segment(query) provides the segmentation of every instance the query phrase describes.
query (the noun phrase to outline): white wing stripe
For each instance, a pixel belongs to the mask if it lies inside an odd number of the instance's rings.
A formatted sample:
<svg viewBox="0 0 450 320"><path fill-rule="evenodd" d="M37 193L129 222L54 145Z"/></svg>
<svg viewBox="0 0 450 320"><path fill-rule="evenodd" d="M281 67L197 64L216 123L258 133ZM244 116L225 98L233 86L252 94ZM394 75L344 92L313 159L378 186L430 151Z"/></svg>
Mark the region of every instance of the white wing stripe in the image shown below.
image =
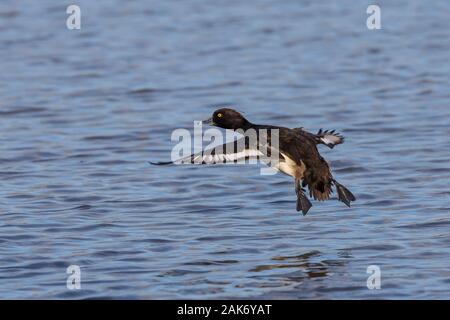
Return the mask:
<svg viewBox="0 0 450 320"><path fill-rule="evenodd" d="M208 150L201 153L174 161L174 163L178 164L187 163L202 164L200 163L206 164L225 163L230 162L234 162L243 159L261 156L265 155L261 151L253 149L247 149L236 153L226 154L222 153L218 154L210 154L211 150Z"/></svg>

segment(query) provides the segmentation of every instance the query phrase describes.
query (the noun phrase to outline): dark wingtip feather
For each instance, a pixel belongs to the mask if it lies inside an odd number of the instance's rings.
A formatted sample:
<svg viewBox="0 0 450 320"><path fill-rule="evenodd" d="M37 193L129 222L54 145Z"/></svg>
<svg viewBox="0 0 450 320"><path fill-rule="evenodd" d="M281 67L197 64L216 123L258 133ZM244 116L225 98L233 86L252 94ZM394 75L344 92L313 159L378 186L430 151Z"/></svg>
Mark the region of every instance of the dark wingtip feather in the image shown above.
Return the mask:
<svg viewBox="0 0 450 320"><path fill-rule="evenodd" d="M166 165L173 164L173 162L172 161L160 162L154 162L148 161L149 164L154 165Z"/></svg>

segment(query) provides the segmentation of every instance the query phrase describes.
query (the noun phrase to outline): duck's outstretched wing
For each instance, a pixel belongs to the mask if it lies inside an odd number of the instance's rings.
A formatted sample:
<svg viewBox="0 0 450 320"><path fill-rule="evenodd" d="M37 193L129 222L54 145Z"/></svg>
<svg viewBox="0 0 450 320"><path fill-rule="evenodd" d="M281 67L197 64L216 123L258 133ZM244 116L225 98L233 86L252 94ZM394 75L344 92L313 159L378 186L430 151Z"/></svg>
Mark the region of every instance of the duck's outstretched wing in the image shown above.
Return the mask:
<svg viewBox="0 0 450 320"><path fill-rule="evenodd" d="M239 161L244 161L248 159L256 159L264 155L263 153L255 147L249 145L248 139L242 138L241 139L212 148L174 161L158 162L150 162L150 164L157 165L180 164L208 164L231 163L235 163Z"/></svg>
<svg viewBox="0 0 450 320"><path fill-rule="evenodd" d="M326 130L320 129L317 134L313 134L306 131L301 128L296 128L292 129L297 132L296 133L308 138L313 139L315 140L316 144L323 144L327 146L332 149L335 146L344 142L344 137L339 133L335 132L335 130Z"/></svg>

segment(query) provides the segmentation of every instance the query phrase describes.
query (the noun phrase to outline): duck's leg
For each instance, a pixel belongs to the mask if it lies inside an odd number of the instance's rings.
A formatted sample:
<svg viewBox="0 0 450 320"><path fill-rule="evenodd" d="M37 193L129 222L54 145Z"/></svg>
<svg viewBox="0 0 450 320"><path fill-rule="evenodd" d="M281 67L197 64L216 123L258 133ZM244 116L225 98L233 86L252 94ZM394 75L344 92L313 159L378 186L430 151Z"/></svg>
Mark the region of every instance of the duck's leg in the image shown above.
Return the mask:
<svg viewBox="0 0 450 320"><path fill-rule="evenodd" d="M309 210L312 206L311 202L309 200L305 195L303 190L300 184L300 179L295 179L295 189L297 197L297 208L296 206L297 211L302 211L303 215L306 215Z"/></svg>
<svg viewBox="0 0 450 320"><path fill-rule="evenodd" d="M333 179L333 183L335 184L338 196L338 200L343 202L344 203L349 207L351 206L351 202L356 200L355 196L344 186L337 182L337 181Z"/></svg>

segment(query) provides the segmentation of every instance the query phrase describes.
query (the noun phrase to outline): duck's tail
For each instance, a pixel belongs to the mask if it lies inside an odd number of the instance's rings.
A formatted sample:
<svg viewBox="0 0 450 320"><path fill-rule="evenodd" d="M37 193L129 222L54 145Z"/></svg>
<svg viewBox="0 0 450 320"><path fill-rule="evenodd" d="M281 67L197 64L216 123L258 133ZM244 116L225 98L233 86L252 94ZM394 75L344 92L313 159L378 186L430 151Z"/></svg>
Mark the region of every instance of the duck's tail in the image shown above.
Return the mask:
<svg viewBox="0 0 450 320"><path fill-rule="evenodd" d="M336 188L337 193L338 197L338 200L344 203L349 207L351 206L351 202L356 200L355 196L344 186L339 183L335 180L333 178L333 182Z"/></svg>
<svg viewBox="0 0 450 320"><path fill-rule="evenodd" d="M327 146L332 149L334 146L340 144L344 142L344 137L339 133L334 130L328 131L330 130L324 130L324 132L321 128L315 136L317 145L318 144L323 144Z"/></svg>

